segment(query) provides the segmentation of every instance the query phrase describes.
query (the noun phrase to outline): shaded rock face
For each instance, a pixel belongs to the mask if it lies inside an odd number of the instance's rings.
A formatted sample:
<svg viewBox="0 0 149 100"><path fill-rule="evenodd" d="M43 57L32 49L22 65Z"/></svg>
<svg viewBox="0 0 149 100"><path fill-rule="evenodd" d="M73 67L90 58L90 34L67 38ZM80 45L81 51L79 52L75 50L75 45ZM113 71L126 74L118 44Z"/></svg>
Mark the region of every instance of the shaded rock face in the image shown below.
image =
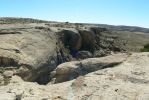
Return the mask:
<svg viewBox="0 0 149 100"><path fill-rule="evenodd" d="M91 52L87 51L79 51L77 54L77 58L79 59L92 58L93 56L93 54Z"/></svg>
<svg viewBox="0 0 149 100"><path fill-rule="evenodd" d="M11 58L4 57L0 57L0 67L9 67L13 66L11 67L16 66L17 67L18 65L19 67L18 62Z"/></svg>
<svg viewBox="0 0 149 100"><path fill-rule="evenodd" d="M95 38L94 54L95 57L99 57L108 55L112 52L110 51L115 52L126 52L126 48L125 47L126 41L119 38L118 35L114 34L114 32L112 32L104 28L91 28L91 31L93 31L96 37Z"/></svg>
<svg viewBox="0 0 149 100"><path fill-rule="evenodd" d="M81 50L84 50L89 51L93 53L94 51L95 39L95 35L92 31L80 30L79 32L82 38L82 45Z"/></svg>
<svg viewBox="0 0 149 100"><path fill-rule="evenodd" d="M71 55L75 58L77 58L78 52L79 51L87 51L93 53L93 56L98 57L109 55L112 52L124 52L126 51L125 46L125 41L121 39L119 39L119 37L110 31L104 28L92 28L88 30L70 30L64 30L59 33L60 39L61 41L62 39L62 44L63 44L65 49L66 47L70 52Z"/></svg>
<svg viewBox="0 0 149 100"><path fill-rule="evenodd" d="M81 47L82 43L82 39L79 33L67 30L65 30L61 32L63 36L61 37L63 42L66 48L67 47L70 49L79 50Z"/></svg>

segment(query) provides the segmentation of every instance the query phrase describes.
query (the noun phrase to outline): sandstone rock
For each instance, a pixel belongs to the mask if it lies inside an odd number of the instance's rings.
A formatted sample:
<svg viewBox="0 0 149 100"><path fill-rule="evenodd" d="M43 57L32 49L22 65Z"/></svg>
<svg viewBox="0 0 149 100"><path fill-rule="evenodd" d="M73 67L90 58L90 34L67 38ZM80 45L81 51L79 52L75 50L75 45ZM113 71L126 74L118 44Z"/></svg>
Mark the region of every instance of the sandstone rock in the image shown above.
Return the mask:
<svg viewBox="0 0 149 100"><path fill-rule="evenodd" d="M94 32L86 30L79 30L79 32L82 38L82 45L81 49L84 50L85 50L89 51L93 53L95 44L95 36Z"/></svg>
<svg viewBox="0 0 149 100"><path fill-rule="evenodd" d="M49 23L48 24L43 23L29 23L27 24L23 23L25 24L20 24L0 25L0 67L4 68L6 71L10 69L15 70L13 74L21 76L25 81L28 81L37 82L41 84L46 84L50 80L49 76L51 71L53 71L59 64L73 60L76 60L77 56L77 53L82 51L87 50L92 53L93 53L94 57L99 57L108 55L112 52L110 51L117 52L122 52L123 50L123 39L119 37L116 33L104 28L96 28L89 30L92 26L88 25L86 29L82 28L85 26L83 24L79 25L81 27L76 29L75 30L76 25L74 24L66 24L69 26L65 26L65 23ZM78 61L80 62L76 65L80 67L83 61ZM82 58L87 58L91 56L88 52L86 55L89 55ZM87 73L89 71L85 71L82 73L86 72ZM49 26L47 25L51 24L53 25ZM80 71L79 74L77 75L80 75Z"/></svg>
<svg viewBox="0 0 149 100"><path fill-rule="evenodd" d="M82 44L82 38L80 34L76 31L67 30L63 30L63 31L59 33L63 35L64 36L61 36L63 42L66 47L69 46L69 49L74 50L79 50L81 48Z"/></svg>
<svg viewBox="0 0 149 100"><path fill-rule="evenodd" d="M24 80L29 81L35 81L39 78L38 77L43 75L43 73L48 73L54 69L57 65L57 56L56 51L57 47L56 42L57 42L56 38L55 33L51 32L50 30L36 29L35 28L28 25L24 25L22 29L15 26L11 26L13 27L6 29L4 27L3 31L7 32L9 34L1 34L2 32L1 30L0 35L1 33L0 38L0 67L6 67L4 68L11 67L17 68L17 70L18 70L16 74L21 76ZM15 33L13 29L10 28L15 28L17 32L22 33L20 34L13 34Z"/></svg>
<svg viewBox="0 0 149 100"><path fill-rule="evenodd" d="M0 24L0 88L0 100L118 100L149 100L149 86L148 88L149 80L149 62L149 53L115 54L114 53L121 52L125 52L127 45L127 49L134 51L137 49L141 48L143 44L149 42L147 35L137 35L134 33L128 32L124 32L112 31L105 28L90 28L93 27L97 27L97 25L79 24L50 22L46 23L36 23L22 22L24 24L20 24L18 20L17 23L19 24L14 24L13 25L11 21L16 19L11 19L7 22L11 23L11 24ZM85 60L73 61L70 60L76 60L78 53L79 57ZM93 53L93 57L102 57L100 58L89 58L92 54L89 53ZM112 53L113 51L113 55L107 56ZM38 85L40 84L48 84L46 85ZM31 82L24 82L26 81L33 81Z"/></svg>
<svg viewBox="0 0 149 100"><path fill-rule="evenodd" d="M96 50L94 53L94 57L102 57L108 55L110 53L108 51L100 49L101 50Z"/></svg>
<svg viewBox="0 0 149 100"><path fill-rule="evenodd" d="M13 71L6 71L3 73L4 77L11 78L13 75Z"/></svg>
<svg viewBox="0 0 149 100"><path fill-rule="evenodd" d="M69 62L64 63L60 65L56 68L54 72L55 72L55 74L54 78L56 78L55 82L57 83L66 81L71 80L79 76L80 75L84 75L90 72L91 72L105 68L112 67L117 65L121 63L125 60L126 60L127 56L126 54L114 54L116 55L106 56L108 57L96 58L89 58L81 61Z"/></svg>
<svg viewBox="0 0 149 100"><path fill-rule="evenodd" d="M0 100L16 100L16 98L15 94L9 93L0 93Z"/></svg>
<svg viewBox="0 0 149 100"><path fill-rule="evenodd" d="M120 36L119 38L119 35L114 33L115 32L111 32L111 31L104 28L91 28L91 31L93 31L95 35L95 45L94 47L95 57L96 55L99 56L109 55L111 51L114 52L125 52L127 51L125 47L126 41L127 40L123 40ZM96 53L98 52L99 54Z"/></svg>
<svg viewBox="0 0 149 100"><path fill-rule="evenodd" d="M63 47L68 49L71 55L75 58L77 57L77 52L82 51L88 51L94 54L94 57L100 57L108 55L112 52L125 52L124 43L125 45L124 40L118 38L118 35L116 35L112 33L114 35L111 35L111 31L106 30L108 29L100 28L90 28L92 29L87 29L85 30L81 29L75 30L69 29L71 30L66 29L62 31L60 31L58 35L60 36L60 40L64 46Z"/></svg>
<svg viewBox="0 0 149 100"><path fill-rule="evenodd" d="M10 79L10 83L18 83L25 82L20 78L22 77L20 77L16 75L12 76L12 78Z"/></svg>
<svg viewBox="0 0 149 100"><path fill-rule="evenodd" d="M77 58L79 59L92 58L93 56L91 52L87 51L79 51L77 54Z"/></svg>
<svg viewBox="0 0 149 100"><path fill-rule="evenodd" d="M114 99L123 100L148 100L149 98L149 86L148 88L149 80L149 72L148 74L149 68L149 62L148 64L149 58L149 53L133 53L130 55L128 55L127 59L124 60L120 65L114 66L111 68L102 69L79 77L75 79L70 81L57 84L48 85L42 86L44 85L39 85L35 83L28 82L24 82L12 83L6 86L1 86L0 89L0 98L8 100L16 100L17 97L21 97L21 100L88 100L116 100ZM121 55L122 58L125 55ZM72 63L73 68L75 68L75 65L74 67ZM75 63L77 62L72 62Z"/></svg>

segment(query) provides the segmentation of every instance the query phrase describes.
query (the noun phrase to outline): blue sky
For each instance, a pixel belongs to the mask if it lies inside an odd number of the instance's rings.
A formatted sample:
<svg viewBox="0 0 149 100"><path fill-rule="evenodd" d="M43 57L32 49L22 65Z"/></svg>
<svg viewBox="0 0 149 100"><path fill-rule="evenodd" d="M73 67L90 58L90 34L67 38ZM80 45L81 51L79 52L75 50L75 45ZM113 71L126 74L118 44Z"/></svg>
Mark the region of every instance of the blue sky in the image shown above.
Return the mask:
<svg viewBox="0 0 149 100"><path fill-rule="evenodd" d="M23 17L41 19L53 21L62 21L67 22L65 21L74 22L93 23L109 24L118 25L126 25L137 26L148 27L149 29L149 0L0 0L0 17Z"/></svg>

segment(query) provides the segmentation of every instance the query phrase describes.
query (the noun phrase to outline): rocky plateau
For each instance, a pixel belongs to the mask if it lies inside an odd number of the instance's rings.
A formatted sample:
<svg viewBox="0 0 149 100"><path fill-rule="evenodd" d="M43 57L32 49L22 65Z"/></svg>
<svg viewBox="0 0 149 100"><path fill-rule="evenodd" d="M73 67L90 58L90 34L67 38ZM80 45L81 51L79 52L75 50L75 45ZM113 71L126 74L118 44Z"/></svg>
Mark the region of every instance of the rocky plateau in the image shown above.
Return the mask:
<svg viewBox="0 0 149 100"><path fill-rule="evenodd" d="M124 26L122 30L120 26L118 30L114 28L103 27L104 25L85 24L64 22L66 23L50 22L40 20L26 19L10 19L2 18L0 21L0 100L149 100L149 52L140 52L140 50L145 44L149 43L149 37L147 28L144 34L142 29L139 33L137 30L141 28L136 27L137 29L132 31L125 30Z"/></svg>

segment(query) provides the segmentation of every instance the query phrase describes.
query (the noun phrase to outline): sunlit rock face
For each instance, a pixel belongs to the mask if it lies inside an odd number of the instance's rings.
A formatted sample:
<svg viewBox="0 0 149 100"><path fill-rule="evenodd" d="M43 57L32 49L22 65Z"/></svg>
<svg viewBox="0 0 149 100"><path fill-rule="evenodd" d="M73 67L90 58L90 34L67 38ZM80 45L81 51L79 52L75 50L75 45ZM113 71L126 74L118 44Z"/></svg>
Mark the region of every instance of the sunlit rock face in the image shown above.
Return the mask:
<svg viewBox="0 0 149 100"><path fill-rule="evenodd" d="M120 64L126 60L128 55L126 54L114 54L116 55L105 56L107 57L95 58L91 58L85 59L81 61L76 61L68 62L61 64L58 66L57 67L52 73L51 71L51 77L53 77L52 81L53 80L55 79L55 83L59 83L75 79L76 78L79 76L83 76L89 73L99 70L112 67L116 66Z"/></svg>
<svg viewBox="0 0 149 100"><path fill-rule="evenodd" d="M121 63L117 65L117 64L112 66L108 64L108 68L99 69L101 70L96 69L96 71L90 72L84 75L81 75L77 77L70 81L69 80L61 83L56 84L52 84L55 80L56 82L59 76L59 79L63 80L67 77L62 78L62 77L70 72L74 71L74 69L77 69L76 74L79 69L75 62L64 63L64 64L59 65L57 72L60 74L58 75L56 80L54 78L53 81L46 85L40 85L34 82L24 82L21 78L17 76L13 76L10 80L10 83L4 86L0 86L0 99L3 100L19 100L17 99L26 100L42 100L46 99L53 100L82 100L86 99L93 100L114 100L118 99L127 100L148 100L149 98L149 86L148 88L149 80L149 72L148 74L149 68L149 62L148 64L149 58L149 53L133 53L131 54L121 54L111 55L107 57L95 58L91 58L80 61L83 63L83 67L92 69L91 66L95 68L99 68L104 64L99 64L102 63L107 63L118 62L120 61ZM71 75L70 78L71 80Z"/></svg>
<svg viewBox="0 0 149 100"><path fill-rule="evenodd" d="M8 20L4 19L5 25L0 18L0 23L2 22L4 24L0 24L0 100L115 100L119 99L126 100L149 100L149 86L148 88L149 80L149 62L149 53L134 53L134 51L139 50L144 44L149 43L149 38L147 35L129 32L128 31L118 31L110 30L106 28L102 28L97 25L89 24L75 24L67 22L65 23L51 22L39 21L31 19L12 19Z"/></svg>
<svg viewBox="0 0 149 100"><path fill-rule="evenodd" d="M99 34L101 37L99 38L105 38L100 33L107 30L99 29L95 29L98 30L97 32L90 29L85 30L81 29L69 29L60 30L57 32L49 28L48 26L40 24L40 26L36 25L37 24L32 25L28 24L23 24L19 26L15 25L11 25L6 28L5 26L4 29L0 30L0 66L1 68L6 67L14 67L16 71L15 70L15 74L21 76L24 80L29 81L35 81L42 84L46 84L47 83L51 80L49 76L50 76L50 72L54 70L59 64L73 60L89 58L94 57L96 51L100 50L102 47L100 43L98 38ZM101 46L101 48L96 48L97 46L99 47ZM107 44L110 42L104 42Z"/></svg>
<svg viewBox="0 0 149 100"><path fill-rule="evenodd" d="M34 81L40 76L44 73L46 73L54 69L57 65L56 42L56 38L54 33L45 29L36 29L29 26L22 26L23 28L18 27L14 26L10 26L12 27L16 30L15 31L12 29L3 29L4 30L0 32L0 67L13 67L17 68L16 74L21 76L24 80L30 81Z"/></svg>

